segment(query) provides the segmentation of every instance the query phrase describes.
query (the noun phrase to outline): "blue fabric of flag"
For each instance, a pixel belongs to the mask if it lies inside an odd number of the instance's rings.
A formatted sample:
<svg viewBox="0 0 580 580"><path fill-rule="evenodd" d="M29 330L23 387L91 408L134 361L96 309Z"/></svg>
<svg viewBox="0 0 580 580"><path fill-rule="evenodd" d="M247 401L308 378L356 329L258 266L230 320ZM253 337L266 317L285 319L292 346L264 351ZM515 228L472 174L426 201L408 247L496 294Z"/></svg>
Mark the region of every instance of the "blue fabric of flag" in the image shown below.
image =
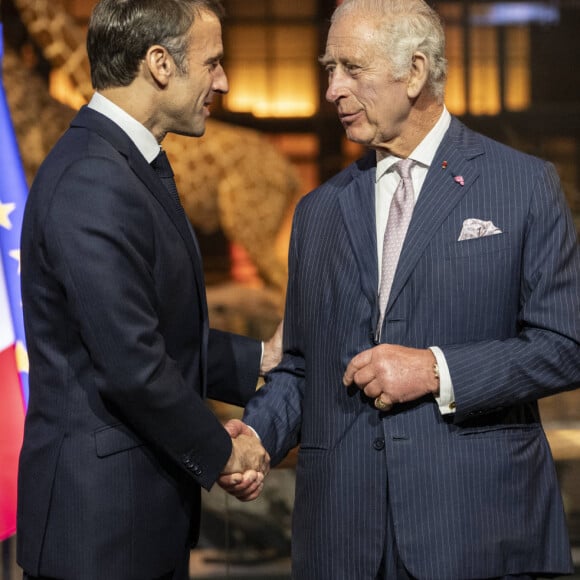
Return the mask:
<svg viewBox="0 0 580 580"><path fill-rule="evenodd" d="M20 238L24 208L28 192L28 187L4 89L2 67L0 67L0 248L6 286L12 317L19 371L25 405L28 401L28 374L26 348L20 288ZM2 25L0 22L0 64L4 58Z"/></svg>

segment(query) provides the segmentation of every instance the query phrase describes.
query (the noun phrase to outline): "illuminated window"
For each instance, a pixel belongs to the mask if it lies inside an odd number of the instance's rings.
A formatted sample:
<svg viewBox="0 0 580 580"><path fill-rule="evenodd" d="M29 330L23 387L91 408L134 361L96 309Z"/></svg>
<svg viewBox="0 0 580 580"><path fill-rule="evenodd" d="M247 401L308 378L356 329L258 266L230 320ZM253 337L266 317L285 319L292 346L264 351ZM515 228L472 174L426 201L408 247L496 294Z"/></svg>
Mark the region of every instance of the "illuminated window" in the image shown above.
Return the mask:
<svg viewBox="0 0 580 580"><path fill-rule="evenodd" d="M498 33L495 28L487 27L471 28L470 41L470 52L471 60L469 68L470 96L468 105L470 113L477 115L487 114L492 115L500 112L500 82L498 54Z"/></svg>
<svg viewBox="0 0 580 580"><path fill-rule="evenodd" d="M530 56L530 30L529 26L513 27L505 28L506 36L506 47L505 102L505 106L507 110L514 111L519 111L527 109L531 103L531 99L530 88L531 84L530 71L531 67Z"/></svg>
<svg viewBox="0 0 580 580"><path fill-rule="evenodd" d="M228 19L224 32L225 58L224 63L230 83L230 92L224 98L224 107L231 112L250 113L258 117L308 117L317 113L319 97L318 80L318 35L316 21L316 0L296 2L284 0L232 0L226 3Z"/></svg>
<svg viewBox="0 0 580 580"><path fill-rule="evenodd" d="M549 6L544 6L540 3L515 2L481 3L444 2L437 7L444 20L447 42L448 75L446 102L450 111L455 114L494 115L504 111L523 111L531 105L530 50L530 22L551 23L559 15Z"/></svg>
<svg viewBox="0 0 580 580"><path fill-rule="evenodd" d="M463 27L454 24L446 26L446 42L448 66L448 75L446 87L446 105L451 113L458 115L462 115L466 113L467 106L466 101L466 91L463 40Z"/></svg>

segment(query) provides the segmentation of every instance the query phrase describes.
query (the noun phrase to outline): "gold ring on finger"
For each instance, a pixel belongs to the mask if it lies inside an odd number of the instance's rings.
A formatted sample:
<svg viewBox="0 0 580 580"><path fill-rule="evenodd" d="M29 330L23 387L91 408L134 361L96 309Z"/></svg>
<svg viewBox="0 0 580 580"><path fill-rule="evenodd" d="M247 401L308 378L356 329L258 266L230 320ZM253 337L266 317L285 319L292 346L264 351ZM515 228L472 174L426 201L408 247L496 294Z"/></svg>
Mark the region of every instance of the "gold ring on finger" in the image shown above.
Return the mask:
<svg viewBox="0 0 580 580"><path fill-rule="evenodd" d="M385 411L389 410L392 406L391 404L387 403L382 400L381 396L378 396L374 401L374 407L381 411Z"/></svg>

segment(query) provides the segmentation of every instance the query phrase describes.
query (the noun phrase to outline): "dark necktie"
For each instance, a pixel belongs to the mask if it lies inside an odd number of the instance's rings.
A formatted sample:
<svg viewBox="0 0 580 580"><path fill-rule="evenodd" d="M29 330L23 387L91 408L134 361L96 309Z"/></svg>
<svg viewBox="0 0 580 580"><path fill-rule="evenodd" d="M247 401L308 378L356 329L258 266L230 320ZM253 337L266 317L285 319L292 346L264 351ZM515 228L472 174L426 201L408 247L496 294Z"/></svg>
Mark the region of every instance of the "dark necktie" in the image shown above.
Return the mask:
<svg viewBox="0 0 580 580"><path fill-rule="evenodd" d="M403 159L396 163L395 169L401 177L400 181L395 191L391 202L388 219L384 235L382 261L381 280L379 294L379 307L380 315L375 337L380 340L381 330L394 277L402 247L413 211L415 201L412 181L409 173L414 161L410 159Z"/></svg>
<svg viewBox="0 0 580 580"><path fill-rule="evenodd" d="M150 164L157 174L170 195L178 211L186 222L197 257L194 268L196 273L196 284L203 317L202 359L206 358L204 354L207 350L208 338L207 307L204 282L203 277L203 267L200 249L194 229L181 204L176 185L173 172L165 151L161 149L158 155ZM205 397L207 371L205 363L203 363L202 374L202 388Z"/></svg>
<svg viewBox="0 0 580 580"><path fill-rule="evenodd" d="M185 212L180 200L174 178L174 174L166 154L164 150L160 150L159 154L150 164L156 172L162 182L169 193L179 214L182 216L186 223L198 255L201 259L201 255L196 235L190 221Z"/></svg>
<svg viewBox="0 0 580 580"><path fill-rule="evenodd" d="M171 196L179 212L184 215L185 213L180 201L172 169L166 154L164 150L161 150L157 156L151 163L151 165L158 175Z"/></svg>

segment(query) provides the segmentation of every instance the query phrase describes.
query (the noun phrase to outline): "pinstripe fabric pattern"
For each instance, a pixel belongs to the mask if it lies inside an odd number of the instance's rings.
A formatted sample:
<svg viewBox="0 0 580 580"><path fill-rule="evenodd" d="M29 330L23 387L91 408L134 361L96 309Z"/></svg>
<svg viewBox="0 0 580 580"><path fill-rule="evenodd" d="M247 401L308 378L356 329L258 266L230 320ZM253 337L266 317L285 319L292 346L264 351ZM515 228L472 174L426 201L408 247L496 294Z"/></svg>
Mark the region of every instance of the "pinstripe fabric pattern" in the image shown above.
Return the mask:
<svg viewBox="0 0 580 580"><path fill-rule="evenodd" d="M447 358L456 395L457 414L443 417L431 397L396 406L391 413L379 414L358 390L346 390L340 380L351 357L372 345L372 332L377 319L377 263L374 215L374 161L371 155L350 167L301 201L295 215L290 249L284 360L246 409L245 420L257 430L276 462L300 441L293 529L293 575L300 580L373 580L378 573L385 543L387 501L391 510L400 557L411 574L420 579L463 580L523 573L564 573L572 570L565 520L553 462L539 418L536 399L580 385L580 258L573 224L552 166L477 135L454 119L431 167L414 210L389 299L381 341L421 348L439 345ZM491 220L504 234L457 242L464 219ZM464 186L453 179L462 175Z"/></svg>

